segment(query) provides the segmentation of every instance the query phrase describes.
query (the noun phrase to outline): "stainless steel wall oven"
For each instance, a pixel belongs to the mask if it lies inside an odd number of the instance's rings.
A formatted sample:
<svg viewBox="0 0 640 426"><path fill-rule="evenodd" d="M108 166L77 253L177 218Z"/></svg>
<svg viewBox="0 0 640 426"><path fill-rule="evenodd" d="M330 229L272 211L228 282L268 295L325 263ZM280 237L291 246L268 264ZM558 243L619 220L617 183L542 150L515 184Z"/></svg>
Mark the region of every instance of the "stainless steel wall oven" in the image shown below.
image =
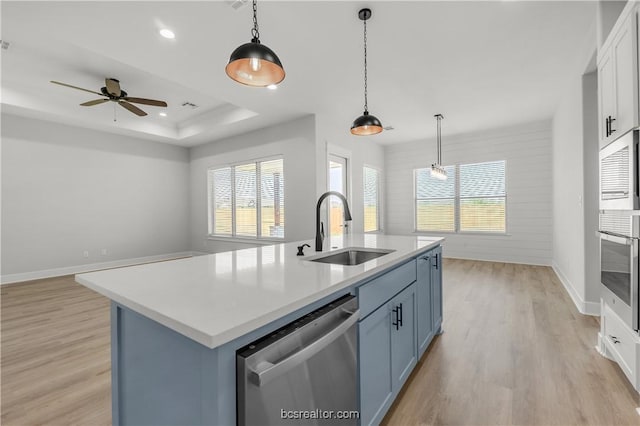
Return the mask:
<svg viewBox="0 0 640 426"><path fill-rule="evenodd" d="M639 130L632 130L604 147L600 151L599 225L600 247L600 268L601 296L610 308L634 330L639 330L639 308L638 245L640 237L640 225Z"/></svg>
<svg viewBox="0 0 640 426"><path fill-rule="evenodd" d="M640 237L640 216L630 214L624 211L606 211L600 213L600 244L601 296L605 301L634 331L639 329L638 307L639 301L638 289L639 285L638 272L638 245Z"/></svg>

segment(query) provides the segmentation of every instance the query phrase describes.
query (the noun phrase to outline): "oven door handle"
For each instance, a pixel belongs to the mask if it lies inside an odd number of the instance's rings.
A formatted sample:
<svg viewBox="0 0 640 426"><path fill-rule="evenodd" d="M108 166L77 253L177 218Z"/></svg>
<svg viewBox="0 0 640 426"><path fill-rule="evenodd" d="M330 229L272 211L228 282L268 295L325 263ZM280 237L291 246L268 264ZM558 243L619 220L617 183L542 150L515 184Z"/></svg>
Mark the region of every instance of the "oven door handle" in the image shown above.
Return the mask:
<svg viewBox="0 0 640 426"><path fill-rule="evenodd" d="M614 234L607 232L602 231L598 231L600 238L609 241L619 244L632 245L637 238L635 238L619 235Z"/></svg>

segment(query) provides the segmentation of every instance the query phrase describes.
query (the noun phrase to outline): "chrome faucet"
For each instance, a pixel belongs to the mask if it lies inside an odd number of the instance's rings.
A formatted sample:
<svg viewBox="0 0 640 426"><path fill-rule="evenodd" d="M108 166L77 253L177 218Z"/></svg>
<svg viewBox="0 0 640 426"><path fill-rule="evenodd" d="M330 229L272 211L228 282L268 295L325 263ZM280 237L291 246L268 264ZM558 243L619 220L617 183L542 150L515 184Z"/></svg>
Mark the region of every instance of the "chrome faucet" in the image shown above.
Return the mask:
<svg viewBox="0 0 640 426"><path fill-rule="evenodd" d="M335 191L328 191L321 195L318 200L316 210L316 226L315 247L315 251L322 251L323 246L324 234L324 228L323 224L320 220L320 208L322 203L324 199L331 195L335 195L342 201L344 208L344 221L351 221L352 218L347 201L343 194Z"/></svg>

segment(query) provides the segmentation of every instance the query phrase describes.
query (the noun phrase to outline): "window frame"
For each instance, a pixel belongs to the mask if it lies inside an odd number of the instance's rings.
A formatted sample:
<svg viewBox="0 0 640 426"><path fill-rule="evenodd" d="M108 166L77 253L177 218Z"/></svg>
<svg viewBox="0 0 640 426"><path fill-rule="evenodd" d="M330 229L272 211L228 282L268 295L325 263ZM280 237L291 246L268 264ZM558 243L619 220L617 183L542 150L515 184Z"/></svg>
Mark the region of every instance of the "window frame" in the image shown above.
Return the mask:
<svg viewBox="0 0 640 426"><path fill-rule="evenodd" d="M285 160L283 155L274 155L270 156L219 164L214 166L209 166L206 171L207 187L207 239L216 240L248 242L246 241L259 242L282 242L286 240L286 228L283 228L283 237L262 236L262 219L261 172L262 170L261 163L266 162L280 160L282 161L282 172L284 180L285 168ZM236 167L247 165L255 163L256 169L256 236L242 235L237 235L236 200L236 188L235 183L236 171ZM215 227L215 210L212 205L214 201L212 197L215 183L210 177L211 172L227 168L231 168L231 173L230 180L232 185L231 190L231 234L224 234L214 233ZM286 180L282 185L286 187Z"/></svg>
<svg viewBox="0 0 640 426"><path fill-rule="evenodd" d="M381 194L382 183L381 182L382 171L380 168L367 164L363 164L362 170L363 182L363 232L366 234L375 234L383 232L382 221ZM376 171L376 221L377 227L375 230L367 231L364 230L365 220L365 215L364 194L365 190L364 183L365 171L364 173L365 168L367 168Z"/></svg>
<svg viewBox="0 0 640 426"><path fill-rule="evenodd" d="M446 234L451 235L456 234L473 235L496 236L509 236L508 229L508 216L507 163L506 159L500 160L492 160L469 163L457 163L444 166L442 167L454 167L456 180L455 185L454 206L454 231L428 230L419 230L417 224L417 179L416 175L418 170L423 169L430 169L425 167L413 168L413 181L414 233L421 234ZM460 197L460 166L465 166L489 163L494 163L496 162L504 162L505 189L504 194L505 211L504 216L504 231L467 231L461 230L460 221L461 219L460 206L462 199L492 198L503 198L500 197ZM446 200L451 198L442 198Z"/></svg>

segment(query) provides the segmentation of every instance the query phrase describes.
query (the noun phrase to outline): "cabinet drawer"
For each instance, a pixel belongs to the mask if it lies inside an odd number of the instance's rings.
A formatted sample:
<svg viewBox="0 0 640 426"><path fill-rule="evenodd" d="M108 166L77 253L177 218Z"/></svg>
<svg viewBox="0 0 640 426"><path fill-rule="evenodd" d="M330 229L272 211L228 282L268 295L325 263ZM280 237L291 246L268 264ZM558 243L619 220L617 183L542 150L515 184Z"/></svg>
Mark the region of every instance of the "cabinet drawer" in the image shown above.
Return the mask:
<svg viewBox="0 0 640 426"><path fill-rule="evenodd" d="M604 325L603 323L604 337L607 347L631 382L635 386L636 368L636 354L638 337L634 335L632 330L626 325L622 321L605 303L605 308L603 317Z"/></svg>
<svg viewBox="0 0 640 426"><path fill-rule="evenodd" d="M358 287L359 308L361 313L361 318L365 317L416 280L416 261L412 260Z"/></svg>

